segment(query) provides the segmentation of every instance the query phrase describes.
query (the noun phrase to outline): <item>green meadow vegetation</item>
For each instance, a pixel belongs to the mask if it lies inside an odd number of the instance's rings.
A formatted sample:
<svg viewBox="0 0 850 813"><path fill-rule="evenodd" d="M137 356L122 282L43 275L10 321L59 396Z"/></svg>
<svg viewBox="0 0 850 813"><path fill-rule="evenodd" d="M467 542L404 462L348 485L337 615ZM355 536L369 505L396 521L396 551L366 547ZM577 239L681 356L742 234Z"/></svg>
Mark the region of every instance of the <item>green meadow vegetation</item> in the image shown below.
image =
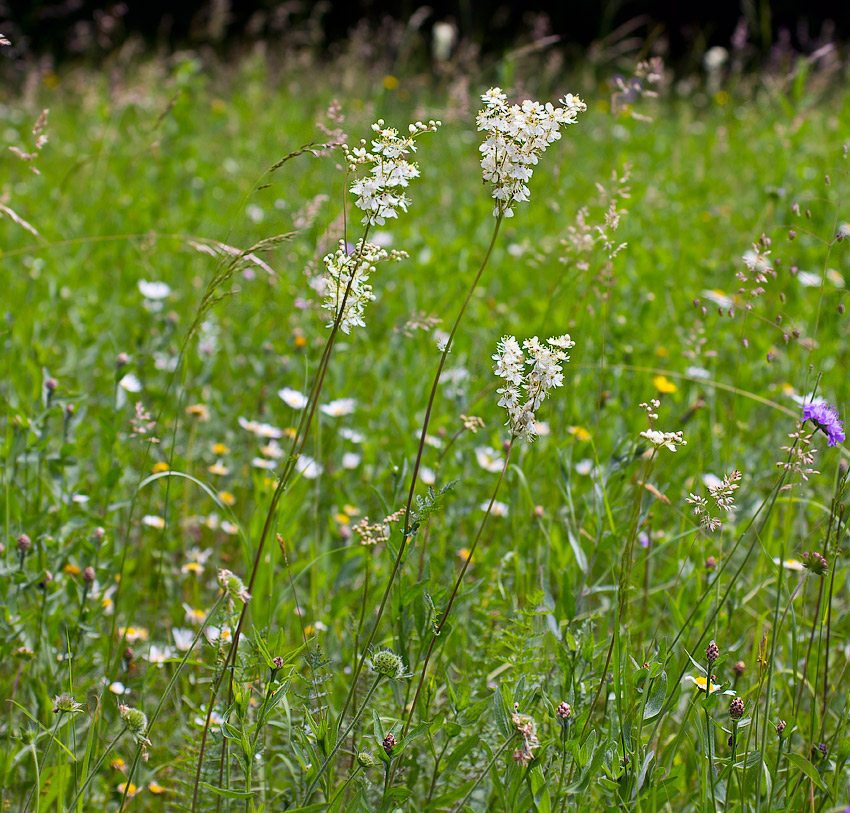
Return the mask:
<svg viewBox="0 0 850 813"><path fill-rule="evenodd" d="M329 64L293 60L273 69L261 51L224 67L187 52L103 69L38 70L20 87L1 91L0 267L2 271L2 553L0 557L0 791L3 809L27 811L155 810L228 811L844 811L850 804L850 601L846 530L848 456L841 421L848 408L850 237L850 90L804 60L756 75L718 68L678 78L643 63L610 82L598 64L556 74L510 58L486 69L422 76L345 54ZM511 111L487 89L499 84L512 104L533 98L568 112L544 152L509 127L519 119L552 124L551 110ZM496 110L494 176L482 182L480 109ZM502 136L507 131L521 174L505 181Z"/></svg>

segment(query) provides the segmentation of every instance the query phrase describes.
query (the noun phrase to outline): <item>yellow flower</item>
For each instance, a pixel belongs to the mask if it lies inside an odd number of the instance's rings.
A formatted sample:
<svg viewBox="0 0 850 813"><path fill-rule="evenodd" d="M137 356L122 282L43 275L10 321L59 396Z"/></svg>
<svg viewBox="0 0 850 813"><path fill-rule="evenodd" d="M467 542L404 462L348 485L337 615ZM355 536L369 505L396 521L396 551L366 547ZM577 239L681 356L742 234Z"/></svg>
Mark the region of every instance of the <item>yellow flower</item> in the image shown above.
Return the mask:
<svg viewBox="0 0 850 813"><path fill-rule="evenodd" d="M356 507L350 504L343 505L343 512L350 517L359 516L360 512Z"/></svg>
<svg viewBox="0 0 850 813"><path fill-rule="evenodd" d="M68 562L63 569L63 571L65 574L73 576L81 574L81 569L77 566Z"/></svg>
<svg viewBox="0 0 850 813"><path fill-rule="evenodd" d="M659 393L667 394L676 392L678 388L676 385L664 376L659 375L653 378L652 382Z"/></svg>
<svg viewBox="0 0 850 813"><path fill-rule="evenodd" d="M461 559L465 560L469 558L469 550L465 548L463 548L458 551L458 555Z"/></svg>
<svg viewBox="0 0 850 813"><path fill-rule="evenodd" d="M804 567L802 562L796 559L787 559L782 561L782 565L787 569L794 571L803 571ZM773 560L774 564L779 564L779 557L775 557Z"/></svg>
<svg viewBox="0 0 850 813"><path fill-rule="evenodd" d="M683 678L693 683L699 691L706 691L707 679L705 676L699 676L695 677L690 675L687 675ZM710 693L714 693L720 689L720 685L716 684L712 682L710 686Z"/></svg>
<svg viewBox="0 0 850 813"><path fill-rule="evenodd" d="M665 358L669 356L669 351L666 347L662 346L658 346L655 350L656 355L660 357Z"/></svg>
<svg viewBox="0 0 850 813"><path fill-rule="evenodd" d="M127 643L130 644L141 642L145 642L149 640L149 633L145 628L139 627L122 627L118 629L119 637L124 637Z"/></svg>
<svg viewBox="0 0 850 813"><path fill-rule="evenodd" d="M135 795L138 791L137 787L132 783L126 784L128 783L122 783L117 786L118 793L123 794L127 789L127 795L130 796Z"/></svg>
<svg viewBox="0 0 850 813"><path fill-rule="evenodd" d="M567 432L574 436L581 441L585 441L590 440L591 436L590 432L586 429L582 427L578 426L569 426Z"/></svg>
<svg viewBox="0 0 850 813"><path fill-rule="evenodd" d="M166 472L170 470L168 463L162 462L158 462L153 465L152 470L153 473L159 473Z"/></svg>
<svg viewBox="0 0 850 813"><path fill-rule="evenodd" d="M224 443L219 442L212 445L212 451L214 455L220 456L229 454L230 450Z"/></svg>
<svg viewBox="0 0 850 813"><path fill-rule="evenodd" d="M198 419L200 422L207 422L210 418L209 408L203 404L194 404L187 406L186 410L187 414Z"/></svg>
<svg viewBox="0 0 850 813"><path fill-rule="evenodd" d="M200 575L203 571L203 565L199 562L195 561L191 561L184 564L181 568L181 572L185 574L191 573Z"/></svg>
<svg viewBox="0 0 850 813"><path fill-rule="evenodd" d="M208 471L212 474L223 476L229 474L229 469L223 464L220 459L213 464L208 467Z"/></svg>
<svg viewBox="0 0 850 813"><path fill-rule="evenodd" d="M293 342L296 348L302 348L306 346L308 342L306 337L302 334L295 334L293 338Z"/></svg>
<svg viewBox="0 0 850 813"><path fill-rule="evenodd" d="M155 795L160 795L166 792L166 788L153 781L149 783L148 789Z"/></svg>
<svg viewBox="0 0 850 813"><path fill-rule="evenodd" d="M350 518L347 514L343 513L337 513L334 518L335 522L342 525L348 525L350 522Z"/></svg>
<svg viewBox="0 0 850 813"><path fill-rule="evenodd" d="M394 90L398 87L399 83L398 79L392 75L385 75L383 78L383 85L385 89L390 90Z"/></svg>
<svg viewBox="0 0 850 813"><path fill-rule="evenodd" d="M295 438L297 431L294 427L290 427L284 430L284 435L287 437L291 438Z"/></svg>
<svg viewBox="0 0 850 813"><path fill-rule="evenodd" d="M219 500L224 504L228 506L232 506L235 504L236 500L235 496L231 492L227 491L220 491L218 494Z"/></svg>
<svg viewBox="0 0 850 813"><path fill-rule="evenodd" d="M123 759L118 756L111 761L110 765L113 770L117 770L124 771L125 763Z"/></svg>
<svg viewBox="0 0 850 813"><path fill-rule="evenodd" d="M196 609L186 606L185 622L194 625L200 625L206 618L206 612L202 609Z"/></svg>

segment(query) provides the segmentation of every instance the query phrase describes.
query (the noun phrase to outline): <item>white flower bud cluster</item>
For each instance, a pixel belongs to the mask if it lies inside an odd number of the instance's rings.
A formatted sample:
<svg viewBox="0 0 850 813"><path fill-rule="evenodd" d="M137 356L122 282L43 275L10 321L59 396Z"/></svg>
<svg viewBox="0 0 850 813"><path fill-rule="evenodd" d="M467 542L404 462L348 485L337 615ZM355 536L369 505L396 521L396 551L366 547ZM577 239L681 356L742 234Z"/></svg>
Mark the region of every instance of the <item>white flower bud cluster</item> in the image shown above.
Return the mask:
<svg viewBox="0 0 850 813"><path fill-rule="evenodd" d="M495 362L494 373L505 381L505 386L496 390L501 395L498 405L507 408L508 420L512 435L532 442L536 436L535 413L547 396L549 390L563 385L562 363L569 360L568 350L576 344L566 335L549 338L545 344L541 343L536 336L523 342L522 348L528 351L530 358L526 358L515 337L507 336L499 342L497 352L492 357ZM526 375L525 364L532 366ZM521 391L525 392L525 400Z"/></svg>
<svg viewBox="0 0 850 813"><path fill-rule="evenodd" d="M497 201L493 211L494 216L512 217L514 203L528 200L530 195L527 183L533 173L533 168L548 145L561 138L560 125L576 123L577 113L586 111L586 105L579 97L569 94L559 101L564 106L556 108L550 103L542 105L538 102L527 100L521 105L508 106L506 95L496 86L481 96L485 106L477 116L478 130L487 133L486 139L479 149L482 154L481 162L484 181L493 184L492 197Z"/></svg>
<svg viewBox="0 0 850 813"><path fill-rule="evenodd" d="M424 133L435 131L442 123L431 119L428 123L418 122L409 125L407 137L402 138L396 129L385 128L383 119L379 119L371 128L379 136L372 141L372 150L367 152L365 140L361 140L360 145L351 149L343 145L348 165L355 173L360 166L368 163L372 164L370 175L356 179L350 188L351 193L357 196L356 206L366 213L362 220L363 225L384 225L386 218L396 218L398 208L406 212L410 201L402 190L409 185L410 180L419 176L418 166L405 160L407 155L416 151L415 139Z"/></svg>
<svg viewBox="0 0 850 813"><path fill-rule="evenodd" d="M389 260L398 261L408 256L406 252L393 250L389 253L375 244L360 240L351 251L344 241L340 240L336 253L326 255L323 260L326 267L326 272L313 287L326 299L322 306L333 314L333 318L326 326L331 327L342 311L340 330L349 335L352 326L365 326L363 315L366 304L376 298L368 281L370 275L375 272L377 264Z"/></svg>

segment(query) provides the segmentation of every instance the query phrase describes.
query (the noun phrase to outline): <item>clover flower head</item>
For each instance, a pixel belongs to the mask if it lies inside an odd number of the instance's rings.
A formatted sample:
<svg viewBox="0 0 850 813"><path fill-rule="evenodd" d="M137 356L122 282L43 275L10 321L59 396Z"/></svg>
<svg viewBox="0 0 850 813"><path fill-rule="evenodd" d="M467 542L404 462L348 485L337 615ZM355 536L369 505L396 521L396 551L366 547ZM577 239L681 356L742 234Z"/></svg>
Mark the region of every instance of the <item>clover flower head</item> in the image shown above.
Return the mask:
<svg viewBox="0 0 850 813"><path fill-rule="evenodd" d="M514 336L506 336L499 342L496 353L491 357L495 362L494 373L505 381L505 385L497 390L500 395L499 406L505 407L508 413L508 422L512 435L532 442L537 434L535 413L552 389L563 386L562 362L569 361L568 350L576 344L566 335L550 338L542 344L536 336L523 342L522 349ZM529 359L525 357L523 350L528 351ZM531 368L526 371L526 364Z"/></svg>
<svg viewBox="0 0 850 813"><path fill-rule="evenodd" d="M361 223L371 225L384 225L387 218L397 218L398 210L406 211L410 202L403 191L420 173L416 164L408 161L406 156L416 151L415 139L425 133L435 131L442 123L432 120L425 124L419 121L408 126L408 135L401 136L397 130L385 127L384 121L380 119L371 126L377 137L373 139L371 152L366 150L366 140L361 140L360 145L352 149L342 145L349 168L356 172L361 165L372 164L370 174L356 179L350 188L351 193L357 196L355 205L366 213Z"/></svg>
<svg viewBox="0 0 850 813"><path fill-rule="evenodd" d="M408 256L405 251L388 252L373 243L359 241L353 250L349 251L344 241L340 239L337 251L324 257L323 261L327 270L314 287L324 298L323 308L330 311L333 317L326 327L332 327L336 319L340 317L340 329L348 335L354 326L365 327L363 316L367 304L376 298L368 281L378 264L387 260L398 261Z"/></svg>
<svg viewBox="0 0 850 813"><path fill-rule="evenodd" d="M836 446L845 440L844 422L839 419L839 414L836 407L824 402L814 402L802 404L803 420L811 420L815 426L827 435L828 441L828 446Z"/></svg>
<svg viewBox="0 0 850 813"><path fill-rule="evenodd" d="M485 140L478 150L482 153L481 163L484 181L492 184L492 196L496 201L493 212L496 217L512 217L514 204L528 200L530 193L527 184L540 157L550 144L561 138L560 125L575 123L578 113L586 111L586 105L579 97L569 94L559 101L562 106L555 108L550 102L544 105L528 99L520 105L509 106L506 95L496 86L481 96L484 106L477 116L478 130L486 134Z"/></svg>

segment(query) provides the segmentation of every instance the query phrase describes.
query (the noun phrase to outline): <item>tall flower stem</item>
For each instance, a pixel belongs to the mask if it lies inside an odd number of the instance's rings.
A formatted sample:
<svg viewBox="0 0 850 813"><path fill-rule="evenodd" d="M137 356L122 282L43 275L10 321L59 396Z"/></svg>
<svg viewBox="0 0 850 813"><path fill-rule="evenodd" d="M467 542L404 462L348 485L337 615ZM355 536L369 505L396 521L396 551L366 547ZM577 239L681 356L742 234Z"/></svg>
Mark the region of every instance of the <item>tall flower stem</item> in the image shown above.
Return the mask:
<svg viewBox="0 0 850 813"><path fill-rule="evenodd" d="M358 252L352 259L352 273L334 321L308 399L309 409L305 409L290 447L290 452L279 481L271 500L254 558L247 589L249 593L253 590L266 541L273 525L277 508L308 437L337 334L341 325L360 255ZM192 808L193 813L197 808L200 780L206 743L212 715L214 702L229 665L235 666L241 632L248 610L248 604L244 603L233 637L233 639L221 669L213 684L201 739L194 785ZM367 225L360 246L360 253L365 247L369 229Z"/></svg>
<svg viewBox="0 0 850 813"><path fill-rule="evenodd" d="M473 294L477 287L493 251L503 218L498 216L487 251L457 316L442 354L432 386L424 419L407 502L405 510L404 527L398 551L377 612L371 626L369 635L351 679L351 685L339 716L338 726L341 726L353 696L357 681L374 640L395 580L401 567L411 529L410 519L413 500L424 450L426 436L441 375L459 325Z"/></svg>

